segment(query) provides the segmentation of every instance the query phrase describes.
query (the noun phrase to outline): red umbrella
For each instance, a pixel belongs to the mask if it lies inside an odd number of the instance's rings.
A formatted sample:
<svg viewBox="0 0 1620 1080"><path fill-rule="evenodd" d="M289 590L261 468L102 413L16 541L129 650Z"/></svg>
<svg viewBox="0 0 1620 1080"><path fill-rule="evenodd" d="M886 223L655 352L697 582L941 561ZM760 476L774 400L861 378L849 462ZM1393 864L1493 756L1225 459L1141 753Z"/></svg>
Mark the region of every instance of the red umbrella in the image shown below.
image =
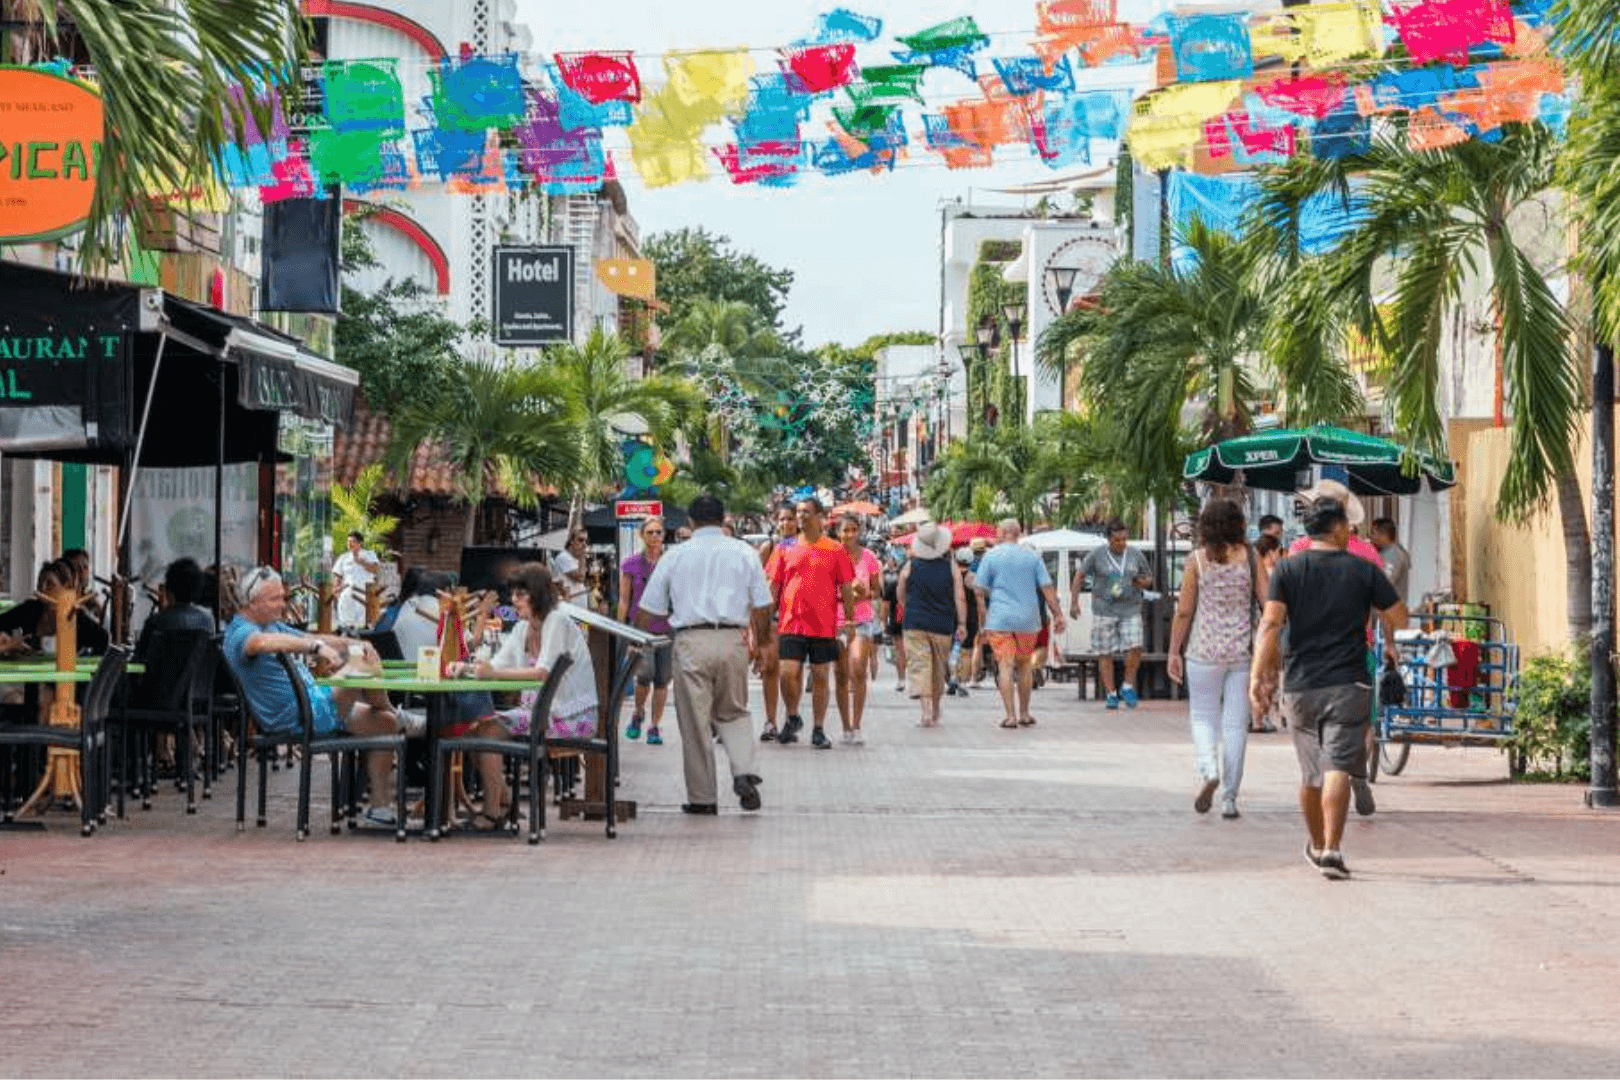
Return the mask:
<svg viewBox="0 0 1620 1080"><path fill-rule="evenodd" d="M995 527L986 523L970 522L946 523L951 532L953 547L959 547L970 543L976 539L994 540L996 533Z"/></svg>

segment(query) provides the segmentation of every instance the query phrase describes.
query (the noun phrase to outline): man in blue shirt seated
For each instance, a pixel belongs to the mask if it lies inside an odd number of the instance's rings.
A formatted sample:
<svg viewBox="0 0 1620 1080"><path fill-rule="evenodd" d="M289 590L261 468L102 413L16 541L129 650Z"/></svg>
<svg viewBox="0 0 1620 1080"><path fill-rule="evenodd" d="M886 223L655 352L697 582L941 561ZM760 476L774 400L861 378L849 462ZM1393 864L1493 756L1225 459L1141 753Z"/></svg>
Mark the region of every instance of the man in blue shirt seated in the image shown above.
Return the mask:
<svg viewBox="0 0 1620 1080"><path fill-rule="evenodd" d="M273 654L282 653L322 659L336 666L344 662L353 646L369 650L363 643L334 636L305 634L281 622L288 594L277 571L261 566L247 574L240 585L240 608L226 630L223 653L239 679L259 725L267 732L293 731L300 723L295 695L287 674ZM312 706L315 735L344 731L360 736L395 733L400 729L398 716L382 691L368 691L363 701L359 692L318 687L304 664L294 664ZM377 750L366 755L371 805L364 814L367 821L378 826L395 826L392 753Z"/></svg>

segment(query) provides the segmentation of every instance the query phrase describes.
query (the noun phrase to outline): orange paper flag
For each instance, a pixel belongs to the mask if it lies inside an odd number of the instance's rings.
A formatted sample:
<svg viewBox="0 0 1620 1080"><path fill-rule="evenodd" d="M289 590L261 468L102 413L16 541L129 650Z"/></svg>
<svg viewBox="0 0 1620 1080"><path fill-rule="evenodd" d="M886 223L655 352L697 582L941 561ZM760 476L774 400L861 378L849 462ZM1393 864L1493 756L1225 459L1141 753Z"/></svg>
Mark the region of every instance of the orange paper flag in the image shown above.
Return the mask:
<svg viewBox="0 0 1620 1080"><path fill-rule="evenodd" d="M656 266L651 260L615 258L596 261L597 278L611 291L618 295L648 301L652 300L656 293Z"/></svg>

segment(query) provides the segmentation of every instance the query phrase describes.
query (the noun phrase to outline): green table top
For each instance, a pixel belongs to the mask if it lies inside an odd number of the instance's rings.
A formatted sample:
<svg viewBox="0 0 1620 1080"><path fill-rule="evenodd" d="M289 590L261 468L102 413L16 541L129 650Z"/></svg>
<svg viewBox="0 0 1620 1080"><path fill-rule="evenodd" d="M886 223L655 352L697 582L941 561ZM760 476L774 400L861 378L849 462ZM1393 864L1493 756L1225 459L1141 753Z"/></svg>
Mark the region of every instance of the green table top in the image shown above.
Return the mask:
<svg viewBox="0 0 1620 1080"><path fill-rule="evenodd" d="M78 669L68 672L58 672L54 668L14 666L7 664L0 664L0 685L54 684L59 683L80 683L89 682L94 676L94 669Z"/></svg>
<svg viewBox="0 0 1620 1080"><path fill-rule="evenodd" d="M381 676L322 678L316 680L317 685L338 689L346 688L390 691L404 693L452 693L486 691L495 692L517 692L535 689L537 684L529 680L449 679L431 681L415 679L414 670L408 675L386 669Z"/></svg>
<svg viewBox="0 0 1620 1080"><path fill-rule="evenodd" d="M0 684L24 684L38 682L88 682L101 662L99 657L78 657L73 672L57 672L54 659L38 658L0 661ZM125 667L126 674L144 674L145 664L131 663Z"/></svg>

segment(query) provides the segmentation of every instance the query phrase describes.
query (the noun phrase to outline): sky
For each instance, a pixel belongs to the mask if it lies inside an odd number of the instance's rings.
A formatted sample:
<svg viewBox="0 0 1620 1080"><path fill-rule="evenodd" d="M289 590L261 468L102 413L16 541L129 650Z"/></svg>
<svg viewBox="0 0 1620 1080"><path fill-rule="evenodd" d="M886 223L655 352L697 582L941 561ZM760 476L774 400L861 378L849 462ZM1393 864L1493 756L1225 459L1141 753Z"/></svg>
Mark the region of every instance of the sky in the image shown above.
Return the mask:
<svg viewBox="0 0 1620 1080"><path fill-rule="evenodd" d="M834 341L852 346L879 332L939 329L941 202L953 198L984 206L1031 206L1035 198L997 193L994 189L1050 178L1057 174L1026 152L1001 147L994 168L952 171L914 143L906 164L885 175L803 176L797 187L784 189L732 184L718 165L709 180L654 189L643 188L632 166L619 172L642 235L698 225L729 238L735 247L796 274L783 324L802 328L808 347ZM661 85L658 56L668 50L749 47L761 68L774 62L771 49L809 34L818 14L844 7L885 20L880 45L889 46L895 34L907 34L968 13L993 42L981 56L1023 54L1035 25L1035 0L615 0L598 6L571 0L516 0L516 21L528 24L537 54L602 49L633 49L645 82ZM951 71L930 71L922 91L931 106L977 93L965 76ZM1157 0L1119 0L1120 18L1143 21L1166 5ZM1109 164L1094 148L1093 166ZM875 54L874 46L862 46L859 58Z"/></svg>

